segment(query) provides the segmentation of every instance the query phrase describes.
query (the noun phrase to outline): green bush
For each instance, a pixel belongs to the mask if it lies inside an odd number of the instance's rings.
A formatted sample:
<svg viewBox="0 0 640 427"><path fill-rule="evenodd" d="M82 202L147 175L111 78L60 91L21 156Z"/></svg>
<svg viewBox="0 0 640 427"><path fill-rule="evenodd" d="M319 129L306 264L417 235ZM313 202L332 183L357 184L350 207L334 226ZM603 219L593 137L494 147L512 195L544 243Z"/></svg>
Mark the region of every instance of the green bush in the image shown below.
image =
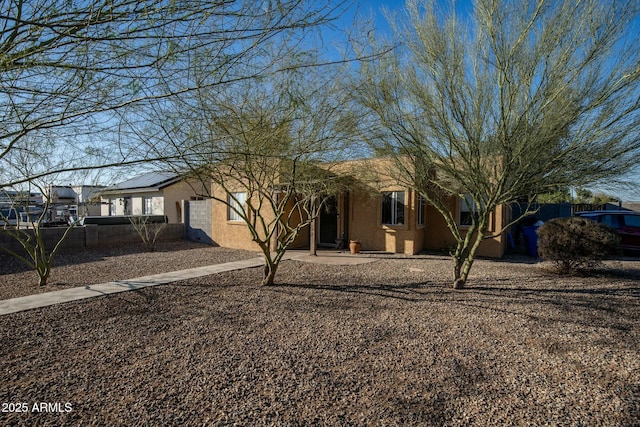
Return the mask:
<svg viewBox="0 0 640 427"><path fill-rule="evenodd" d="M574 273L578 271L599 266L604 259L619 253L620 243L619 235L611 227L580 217L571 217L567 218L559 218L548 221L538 229L538 252L543 259L554 263L558 272L563 274Z"/></svg>

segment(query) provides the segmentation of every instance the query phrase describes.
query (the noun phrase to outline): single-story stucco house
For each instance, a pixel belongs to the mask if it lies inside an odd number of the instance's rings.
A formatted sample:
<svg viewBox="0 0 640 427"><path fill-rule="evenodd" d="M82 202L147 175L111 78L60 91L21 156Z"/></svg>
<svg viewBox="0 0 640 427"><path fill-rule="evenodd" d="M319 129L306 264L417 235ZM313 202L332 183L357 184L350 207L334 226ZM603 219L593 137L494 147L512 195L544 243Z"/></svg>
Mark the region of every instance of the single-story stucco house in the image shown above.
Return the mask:
<svg viewBox="0 0 640 427"><path fill-rule="evenodd" d="M363 250L408 254L416 254L424 250L434 251L447 250L455 246L455 242L443 218L437 210L426 203L414 189L399 184L382 171L389 170L385 160L378 159L372 162L362 160L342 162L334 171L350 176L351 187L325 199L326 206L315 223L318 247L334 247L350 240L360 240ZM211 240L220 246L251 250L258 250L244 222L235 216L225 203L212 199L211 213L212 233ZM494 237L488 238L480 245L478 256L503 257L507 244L506 226L510 217L508 208L504 206L493 212L489 231ZM458 225L463 231L468 226L470 215L467 205L454 196L446 200L450 208L457 213ZM310 248L312 234L305 228L290 248L295 249ZM213 185L211 193L220 198L226 198L221 189ZM358 171L367 171L368 176L360 178Z"/></svg>
<svg viewBox="0 0 640 427"><path fill-rule="evenodd" d="M101 216L142 215L165 215L170 223L185 223L183 204L185 200L193 200L203 193L195 190L202 184L187 181L180 174L172 172L149 172L106 188L101 193Z"/></svg>

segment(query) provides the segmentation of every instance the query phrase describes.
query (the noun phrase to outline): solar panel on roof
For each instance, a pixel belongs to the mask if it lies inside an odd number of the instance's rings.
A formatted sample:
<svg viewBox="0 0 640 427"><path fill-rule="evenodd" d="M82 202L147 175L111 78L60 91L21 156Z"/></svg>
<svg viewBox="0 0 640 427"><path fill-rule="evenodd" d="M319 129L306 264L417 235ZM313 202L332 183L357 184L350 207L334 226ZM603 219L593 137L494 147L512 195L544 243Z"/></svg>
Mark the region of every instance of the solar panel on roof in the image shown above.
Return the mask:
<svg viewBox="0 0 640 427"><path fill-rule="evenodd" d="M177 177L178 174L171 172L149 172L117 184L113 187L116 189L128 189L139 188L156 187L164 183Z"/></svg>

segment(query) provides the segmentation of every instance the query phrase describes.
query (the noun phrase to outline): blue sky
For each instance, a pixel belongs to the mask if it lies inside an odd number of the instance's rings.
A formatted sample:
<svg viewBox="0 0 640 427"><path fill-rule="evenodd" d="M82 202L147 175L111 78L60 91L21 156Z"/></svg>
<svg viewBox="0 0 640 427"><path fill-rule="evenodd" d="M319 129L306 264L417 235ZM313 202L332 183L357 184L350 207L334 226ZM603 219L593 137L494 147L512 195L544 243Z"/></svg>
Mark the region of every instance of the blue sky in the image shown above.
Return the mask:
<svg viewBox="0 0 640 427"><path fill-rule="evenodd" d="M405 4L405 0L361 0L359 6L359 12L370 16L372 13L375 18L376 32L384 32L389 31L389 27L382 11L385 8L391 11L400 11ZM588 188L594 192L602 192L619 197L624 201L640 201L640 170L635 174L624 178L630 182L627 188L623 188L618 185L608 186L605 185ZM472 9L472 0L458 0L456 3L456 11L459 15L463 15ZM342 18L344 22L338 25L343 27L343 29L348 29L352 22L353 18L353 11L351 11ZM451 0L439 0L445 5L449 5Z"/></svg>
<svg viewBox="0 0 640 427"><path fill-rule="evenodd" d="M376 16L376 25L378 30L385 30L387 27L387 23L383 15L382 10L386 8L391 11L399 11L405 6L405 0L362 0L359 8L363 11L371 10ZM456 10L459 14L463 14L469 11L472 7L472 0L458 0L456 3ZM449 5L450 0L439 0L444 5Z"/></svg>

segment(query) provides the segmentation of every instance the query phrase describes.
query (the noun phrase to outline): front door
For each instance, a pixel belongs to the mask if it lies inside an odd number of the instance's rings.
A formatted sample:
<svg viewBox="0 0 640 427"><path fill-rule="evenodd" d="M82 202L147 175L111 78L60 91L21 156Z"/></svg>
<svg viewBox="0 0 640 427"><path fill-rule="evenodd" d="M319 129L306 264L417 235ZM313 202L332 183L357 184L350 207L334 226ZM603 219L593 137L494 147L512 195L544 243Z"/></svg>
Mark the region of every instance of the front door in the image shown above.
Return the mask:
<svg viewBox="0 0 640 427"><path fill-rule="evenodd" d="M318 245L327 246L335 247L338 236L338 206L336 196L329 196L324 199L324 203L319 216L319 238Z"/></svg>

